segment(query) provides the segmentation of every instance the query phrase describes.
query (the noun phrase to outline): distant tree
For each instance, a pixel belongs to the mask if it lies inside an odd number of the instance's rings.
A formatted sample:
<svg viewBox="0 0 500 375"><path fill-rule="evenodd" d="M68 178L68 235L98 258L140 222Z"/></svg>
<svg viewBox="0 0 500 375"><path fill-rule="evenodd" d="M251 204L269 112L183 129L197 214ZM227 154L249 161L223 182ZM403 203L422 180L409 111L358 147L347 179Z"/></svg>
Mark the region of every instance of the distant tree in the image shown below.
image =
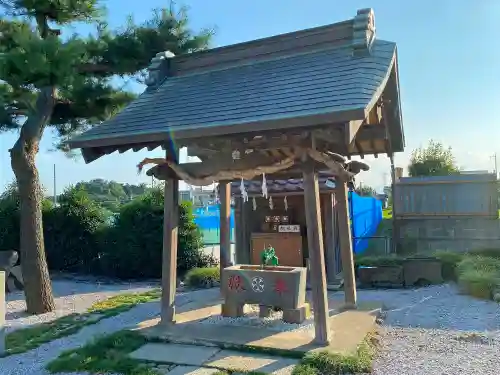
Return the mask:
<svg viewBox="0 0 500 375"><path fill-rule="evenodd" d="M0 130L18 130L18 138L10 150L11 164L18 185L20 204L20 249L25 286L25 293L28 313L40 314L54 310L55 306L45 255L42 222L42 205L43 195L35 162L41 139L47 127L52 127L60 140L65 140L76 132L83 131L115 114L135 97L134 93L125 91L117 78L136 79L142 82L145 70L156 53L168 50L178 55L207 48L212 32L207 30L195 35L189 30L187 14L183 8L179 13L173 9L156 11L151 20L141 25L135 25L131 20L121 30L111 31L102 17L104 13L103 1L95 0L0 0ZM82 22L95 25L95 33L88 35L76 35L71 27Z"/></svg>
<svg viewBox="0 0 500 375"><path fill-rule="evenodd" d="M358 187L355 190L356 193L361 196L374 196L377 194L375 190L375 189L370 186L366 185L362 185Z"/></svg>
<svg viewBox="0 0 500 375"><path fill-rule="evenodd" d="M456 174L460 172L459 168L456 163L451 147L446 148L442 143L432 140L431 139L427 146L419 148L413 151L410 159L410 163L408 167L408 172L411 177L422 176L440 176Z"/></svg>

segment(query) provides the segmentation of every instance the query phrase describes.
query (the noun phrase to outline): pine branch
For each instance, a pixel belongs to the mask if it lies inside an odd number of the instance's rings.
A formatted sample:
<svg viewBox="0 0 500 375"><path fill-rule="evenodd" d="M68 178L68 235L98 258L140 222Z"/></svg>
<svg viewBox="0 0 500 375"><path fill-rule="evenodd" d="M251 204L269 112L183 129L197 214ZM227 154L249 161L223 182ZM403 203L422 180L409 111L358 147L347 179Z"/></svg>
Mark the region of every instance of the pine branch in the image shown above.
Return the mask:
<svg viewBox="0 0 500 375"><path fill-rule="evenodd" d="M33 105L40 90L46 87L56 87L56 99L49 125L55 128L59 137L64 138L86 129L107 119L128 104L136 96L113 83L118 78L136 79L139 83L152 59L158 52L169 50L178 55L206 49L214 31L204 30L194 34L188 27L187 11L183 8L177 13L172 9L154 11L152 19L139 25L130 20L119 30L112 30L99 18L94 18L98 0L0 0L0 6L12 15L27 16L20 19L0 19L0 83L0 126L0 130L18 128L21 121L33 111ZM61 38L58 31L48 25L93 19L98 32L92 36L74 35L68 38Z"/></svg>

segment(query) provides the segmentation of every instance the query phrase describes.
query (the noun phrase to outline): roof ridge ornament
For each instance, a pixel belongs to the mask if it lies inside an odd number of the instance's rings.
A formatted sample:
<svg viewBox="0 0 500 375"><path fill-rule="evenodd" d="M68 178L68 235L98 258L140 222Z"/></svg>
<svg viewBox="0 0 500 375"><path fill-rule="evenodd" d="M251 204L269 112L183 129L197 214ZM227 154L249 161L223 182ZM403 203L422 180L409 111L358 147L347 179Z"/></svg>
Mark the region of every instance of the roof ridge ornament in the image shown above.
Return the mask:
<svg viewBox="0 0 500 375"><path fill-rule="evenodd" d="M175 54L170 51L164 51L156 54L152 59L150 64L148 68L148 75L144 83L149 87L153 88L157 88L164 79L168 74L168 64L166 68L164 66L164 62L169 60L175 57Z"/></svg>
<svg viewBox="0 0 500 375"><path fill-rule="evenodd" d="M373 42L375 39L375 19L374 12L372 8L366 8L358 10L356 15L353 20L353 37L352 41L353 53L354 56L360 56L370 54L370 50Z"/></svg>

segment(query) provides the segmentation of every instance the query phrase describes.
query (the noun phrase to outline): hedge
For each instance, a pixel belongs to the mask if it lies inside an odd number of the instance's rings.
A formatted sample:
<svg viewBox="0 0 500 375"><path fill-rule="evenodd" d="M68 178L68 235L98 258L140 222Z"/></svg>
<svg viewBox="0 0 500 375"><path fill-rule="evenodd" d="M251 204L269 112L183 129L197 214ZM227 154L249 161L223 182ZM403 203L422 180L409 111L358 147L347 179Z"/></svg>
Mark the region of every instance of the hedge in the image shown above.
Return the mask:
<svg viewBox="0 0 500 375"><path fill-rule="evenodd" d="M75 273L101 275L126 279L161 278L163 226L163 195L161 190L157 189L122 206L117 216L110 219L103 208L91 199L83 189L69 188L59 199L59 204L55 207L48 201L44 202L43 216L45 247L49 269L53 271L71 272ZM205 255L201 250L203 246L202 235L195 223L191 203L183 202L179 207L178 247L177 270L181 276L192 268L212 266L216 264L213 258ZM19 250L19 202L15 188L11 187L4 194L0 195L0 250Z"/></svg>
<svg viewBox="0 0 500 375"><path fill-rule="evenodd" d="M442 275L444 280L456 282L460 290L464 293L473 296L477 298L494 300L500 303L500 250L496 249L480 249L464 253L460 253L449 251L438 251L431 255L441 260L442 266ZM402 264L404 257L387 255L389 256L364 256L356 257L356 266L373 266L396 265Z"/></svg>

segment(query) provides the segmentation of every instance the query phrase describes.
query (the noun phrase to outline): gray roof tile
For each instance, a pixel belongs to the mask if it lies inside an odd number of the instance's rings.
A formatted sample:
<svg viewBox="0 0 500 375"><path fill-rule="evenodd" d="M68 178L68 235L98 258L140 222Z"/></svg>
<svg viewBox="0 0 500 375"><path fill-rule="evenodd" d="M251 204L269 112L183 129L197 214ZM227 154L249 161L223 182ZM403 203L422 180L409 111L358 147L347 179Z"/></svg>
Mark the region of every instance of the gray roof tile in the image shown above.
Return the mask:
<svg viewBox="0 0 500 375"><path fill-rule="evenodd" d="M288 179L270 179L266 180L268 195L290 193L303 193L304 188L303 185L303 179L297 178L292 178ZM329 180L335 183L335 178L331 173L325 172L318 172L318 184L321 191L332 191L335 189L326 185L328 179ZM254 180L244 180L245 189L250 196L259 195L262 193L262 182ZM236 181L231 183L231 194L237 196L241 196L240 186L240 182Z"/></svg>
<svg viewBox="0 0 500 375"><path fill-rule="evenodd" d="M396 43L376 40L372 46L371 53L364 56L352 56L352 48L326 49L221 69L168 78L158 89L147 91L115 117L71 140L77 141L149 134L236 124L339 112L356 109L365 109L370 104L388 75L395 55Z"/></svg>

